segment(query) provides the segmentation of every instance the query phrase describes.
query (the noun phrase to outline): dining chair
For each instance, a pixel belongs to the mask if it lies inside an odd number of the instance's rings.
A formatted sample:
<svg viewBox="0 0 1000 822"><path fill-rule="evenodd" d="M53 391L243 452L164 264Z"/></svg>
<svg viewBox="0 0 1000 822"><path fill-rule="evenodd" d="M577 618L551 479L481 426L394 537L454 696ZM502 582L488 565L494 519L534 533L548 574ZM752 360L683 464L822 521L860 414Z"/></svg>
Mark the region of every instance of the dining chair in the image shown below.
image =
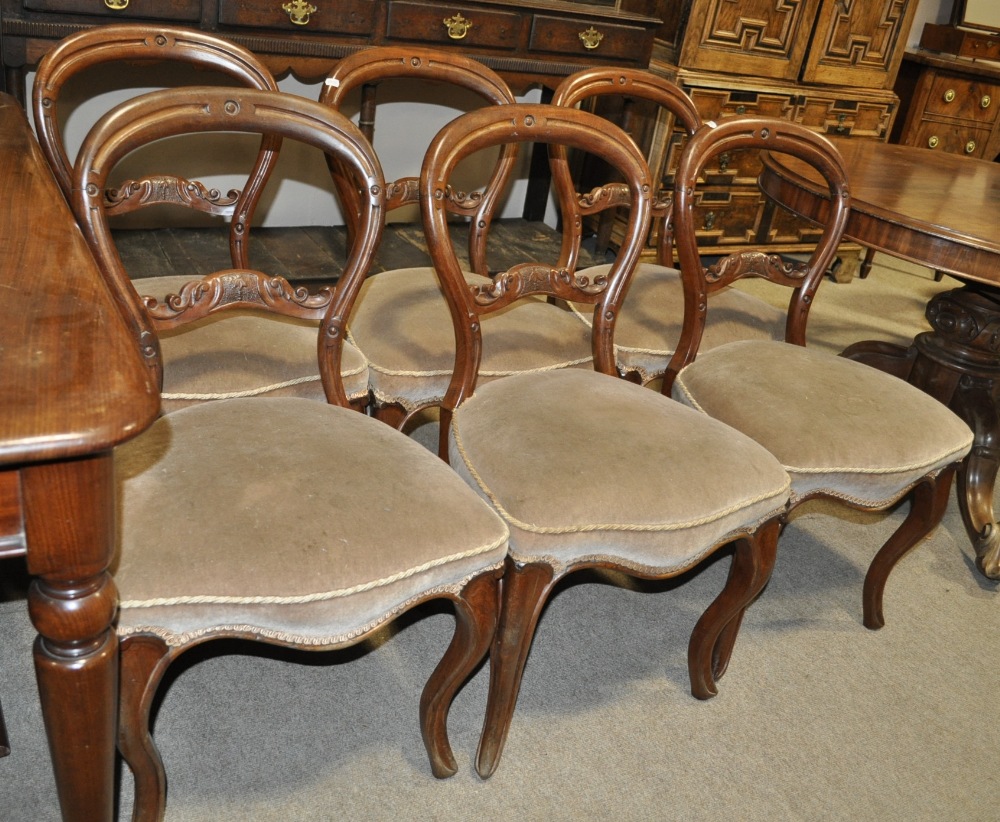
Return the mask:
<svg viewBox="0 0 1000 822"><path fill-rule="evenodd" d="M230 399L190 406L160 417L151 427L115 451L115 469L119 484L119 545L112 573L121 598L116 630L121 642L119 749L136 778L135 820L163 818L166 776L149 729L150 708L166 669L188 649L219 638L237 638L305 649L327 650L355 645L389 622L428 599L453 601L456 618L455 635L420 697L420 725L434 775L445 777L457 770L445 723L454 693L486 654L497 620L497 588L508 541L506 525L437 455L392 428L350 409L340 366L346 323L383 231L383 173L366 139L344 116L314 101L274 91L190 87L149 93L115 107L94 126L80 151L73 178L73 209L147 362L160 358L156 341L165 311L178 323L247 307L270 321L304 317L316 322L314 350L329 404L298 397ZM138 299L117 256L102 192L116 163L161 138L206 132L257 134L297 141L334 157L367 195L358 213L357 233L336 286L315 295L306 295L281 278L250 269L219 270L166 306Z"/></svg>
<svg viewBox="0 0 1000 822"><path fill-rule="evenodd" d="M670 220L673 186L669 175L656 181L651 238L654 248L647 249L634 274L616 331L616 355L620 374L644 385L660 378L667 367L683 325L683 283L675 265ZM595 67L570 74L556 88L551 103L573 107L611 100L621 112L622 127L631 136L642 129L642 122L656 122L666 116L688 139L701 126L701 118L691 98L676 84L647 70ZM701 347L707 349L732 340L747 338L782 339L785 313L765 301L737 289L727 288L712 292L712 310ZM566 153L556 146L551 161L553 185L567 190L573 187L573 171ZM574 244L564 250L563 264L574 268L583 238L577 234ZM585 306L570 305L582 323L591 323ZM610 267L607 263L584 270L591 277L599 276ZM726 171L713 171L717 177L726 177Z"/></svg>
<svg viewBox="0 0 1000 822"><path fill-rule="evenodd" d="M621 130L594 114L566 107L518 104L466 113L445 127L430 146L421 171L420 194L432 257L450 307L457 346L454 372L441 412L442 448L454 469L501 514L511 534L503 580L500 623L491 650L487 714L476 767L484 778L496 770L510 725L525 664L538 619L555 585L569 574L586 568L613 568L635 577L660 579L678 576L724 548L732 547L733 558L726 586L694 626L687 654L693 695L710 698L729 662L744 610L767 582L772 567L779 522L789 494L789 477L774 457L748 437L704 415L615 375L614 336L623 298L649 228L654 188L643 155ZM627 208L627 224L621 249L606 276L594 280L562 267L528 260L496 276L492 285L478 286L467 283L449 233L447 203L454 169L475 152L510 141L563 145L595 155L617 173L620 182L561 199L572 215L575 200ZM534 371L483 383L476 379L490 325L487 315L539 295L593 305L593 368Z"/></svg>
<svg viewBox="0 0 1000 822"><path fill-rule="evenodd" d="M863 622L870 630L884 626L883 596L888 576L898 561L938 525L945 511L955 466L970 450L972 433L963 421L938 401L902 380L868 366L806 347L807 319L821 281L836 251L851 208L847 172L834 146L822 136L796 124L759 118L737 118L704 126L690 141L677 170L673 221L685 292L685 327L662 388L680 402L745 433L776 455L793 480L790 510L810 498L829 498L862 510L883 511L907 497L910 512L874 556L863 584ZM820 239L806 264L789 263L776 255L753 251L734 254L706 268L701 264L695 236L694 207L698 200L698 180L714 155L744 149L788 155L812 167L830 189L830 205ZM784 341L739 340L699 353L699 343L714 305L710 293L750 276L791 290Z"/></svg>
<svg viewBox="0 0 1000 822"><path fill-rule="evenodd" d="M225 324L210 320L177 334L164 334L161 340L163 360L170 363L162 390L163 410L169 411L195 403L236 396L302 396L324 400L322 384L315 366L315 323L290 320L284 323L263 323L254 316L232 317ZM97 66L163 62L195 66L238 86L277 91L276 81L262 62L249 51L214 35L188 28L158 25L115 24L90 28L66 38L40 60L32 90L32 110L39 142L67 199L71 198L70 184L73 163L64 144L59 102L68 81ZM228 220L230 254L234 268L249 267L249 235L256 207L279 156L280 140L270 137L263 141L242 188L224 192L159 168L139 179L123 180L109 187L104 200L109 215L119 215L166 204ZM352 401L358 409L368 406L368 366L354 346L345 346L343 357L346 383ZM141 278L142 271L135 271L134 287L159 302L182 291L196 273L179 271L186 265L179 262L177 276ZM249 356L245 341L263 334L270 354L267 358Z"/></svg>
<svg viewBox="0 0 1000 822"><path fill-rule="evenodd" d="M455 347L447 305L424 249L414 249L414 266L377 273L366 282L349 325L350 337L368 360L373 416L402 429L421 411L441 404L452 372ZM379 95L426 102L429 88L436 105L455 104L470 98L480 105L501 106L516 102L506 83L488 67L468 57L423 47L380 47L362 50L339 61L325 83L319 100L341 111L360 97L359 127L377 147L376 123ZM566 310L537 300L489 318L494 330L484 351L481 378L487 380L531 370L590 365L590 333ZM472 197L450 197L447 205L453 217L452 230L468 232L468 251L463 263L470 283L489 285L486 259L489 230L517 157L517 145L508 145L483 162L491 172L490 183ZM426 146L412 139L411 171L387 185L386 212L416 205L417 176ZM335 166L331 168L346 213L352 212L350 188L339 182ZM442 123L456 113L450 109Z"/></svg>

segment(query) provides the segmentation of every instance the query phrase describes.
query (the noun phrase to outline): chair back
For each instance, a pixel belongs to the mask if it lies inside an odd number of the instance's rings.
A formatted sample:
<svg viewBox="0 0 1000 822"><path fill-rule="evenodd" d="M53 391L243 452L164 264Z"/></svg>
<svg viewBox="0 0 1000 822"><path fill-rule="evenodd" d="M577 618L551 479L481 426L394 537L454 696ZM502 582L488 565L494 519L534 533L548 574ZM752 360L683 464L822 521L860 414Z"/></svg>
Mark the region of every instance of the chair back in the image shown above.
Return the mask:
<svg viewBox="0 0 1000 822"><path fill-rule="evenodd" d="M482 351L481 316L506 308L521 298L540 296L594 305L592 346L596 369L608 374L616 374L613 346L614 329L620 306L649 229L652 187L648 167L638 147L619 129L596 115L576 109L538 104L517 104L481 109L458 117L439 132L428 149L421 171L420 192L423 219L432 259L450 306L457 344L455 369L442 409L442 430L446 429L446 418L474 389ZM449 230L450 200L461 199L473 200L479 195L455 190L449 181L457 165L475 152L512 142L549 145L555 143L591 153L607 163L624 183L591 190L585 197L595 208L625 205L629 207L624 243L608 274L592 280L559 265L526 260L493 277L492 284L467 285ZM565 199L563 221L578 219L574 211L581 198L575 194Z"/></svg>
<svg viewBox="0 0 1000 822"><path fill-rule="evenodd" d="M40 145L67 200L71 197L72 162L67 153L61 129L58 104L64 85L74 76L92 67L113 62L125 64L169 61L188 64L219 73L240 86L265 90L277 90L277 84L268 69L246 49L202 31L162 25L115 24L95 27L67 37L43 57L38 66L32 90L32 111ZM262 144L256 161L242 189L222 193L199 182L176 176L159 174L125 182L108 193L105 205L111 214L124 214L154 203L176 203L209 214L230 216L230 251L234 267L248 267L247 235L260 194L277 160L281 141L269 136Z"/></svg>
<svg viewBox="0 0 1000 822"><path fill-rule="evenodd" d="M682 155L675 179L673 224L675 240L684 287L685 312L682 333L664 381L664 393L668 392L676 373L695 358L705 326L709 292L725 288L741 278L758 278L792 289L788 302L784 341L805 346L808 315L818 288L835 258L850 211L850 200L847 171L836 148L827 138L798 124L770 118L748 117L727 119L719 123L706 123L689 141ZM778 254L752 250L732 253L706 267L702 262L696 236L696 206L699 202L698 182L708 162L719 154L746 149L791 156L803 162L824 180L830 192L830 204L817 244L806 262L787 260Z"/></svg>
<svg viewBox="0 0 1000 822"><path fill-rule="evenodd" d="M687 136L691 135L701 126L701 118L691 98L673 82L646 70L597 67L583 70L568 76L557 86L551 101L553 105L573 107L600 98L618 98L619 105L616 119L623 130L633 138L641 122L667 122ZM673 191L668 179L658 181L653 196L653 224L652 233L655 238L658 264L673 266L673 248L669 220ZM562 201L575 190L574 175L565 147L554 145L549 148L553 183ZM582 240L582 231L563 234L562 264L571 269L576 267ZM669 150L673 142L650 135L657 149ZM582 215L588 217L585 205L581 203Z"/></svg>
<svg viewBox="0 0 1000 822"><path fill-rule="evenodd" d="M383 176L381 168L367 140L350 121L328 107L295 95L256 90L191 87L148 93L121 104L101 118L88 135L80 150L72 182L72 205L77 218L114 295L135 332L144 359L162 382L162 371L157 332L177 327L222 311L238 308L308 320L320 320L317 344L320 373L328 401L348 405L339 369L347 318L383 233ZM306 288L294 288L283 278L244 268L221 270L186 284L179 293L162 300L137 295L121 262L109 224L104 191L113 167L128 154L158 140L181 135L212 132L258 134L265 140L292 139L321 150L326 156L335 158L365 197L360 203L357 239L349 248L336 287L325 287L312 294Z"/></svg>
<svg viewBox="0 0 1000 822"><path fill-rule="evenodd" d="M427 84L440 89L439 99L445 102L459 89L477 95L485 105L502 105L516 102L513 94L503 79L483 64L463 55L426 48L385 46L362 50L339 61L326 80L319 101L340 111L354 91L360 89L359 128L374 145L379 86L390 81L418 81L424 89ZM490 184L483 189L479 199L448 203L455 213L468 218L469 228L469 260L472 271L485 275L486 246L489 229L501 194L505 189L516 162L518 146L510 143L502 147L494 165ZM388 182L386 190L386 214L404 206L418 204L418 170L426 146L416 143L412 157L414 173ZM354 194L333 163L330 168L344 211L349 233L353 233ZM403 83L394 83L395 88L403 88Z"/></svg>

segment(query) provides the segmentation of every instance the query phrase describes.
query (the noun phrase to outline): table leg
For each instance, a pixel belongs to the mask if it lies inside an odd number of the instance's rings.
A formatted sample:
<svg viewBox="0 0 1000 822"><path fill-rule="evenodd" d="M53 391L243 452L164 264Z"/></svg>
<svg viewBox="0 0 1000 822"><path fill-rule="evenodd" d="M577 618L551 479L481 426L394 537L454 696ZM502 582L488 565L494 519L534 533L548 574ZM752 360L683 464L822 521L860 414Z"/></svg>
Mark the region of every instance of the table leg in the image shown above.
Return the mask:
<svg viewBox="0 0 1000 822"><path fill-rule="evenodd" d="M968 423L974 434L973 449L958 471L956 487L961 515L976 554L978 568L989 579L1000 579L1000 528L993 510L994 489L1000 461L1000 289L978 284L970 284L961 288L938 294L928 304L926 315L934 331L919 335L909 348L882 343L858 343L844 350L844 356L870 364L906 379L946 404Z"/></svg>
<svg viewBox="0 0 1000 822"><path fill-rule="evenodd" d="M28 569L34 578L29 595L29 613L38 633L34 650L36 675L63 818L77 822L104 822L113 818L118 674L118 643L112 624L117 606L117 592L108 570L114 544L114 491L111 453L104 454L68 462L44 464L22 469Z"/></svg>

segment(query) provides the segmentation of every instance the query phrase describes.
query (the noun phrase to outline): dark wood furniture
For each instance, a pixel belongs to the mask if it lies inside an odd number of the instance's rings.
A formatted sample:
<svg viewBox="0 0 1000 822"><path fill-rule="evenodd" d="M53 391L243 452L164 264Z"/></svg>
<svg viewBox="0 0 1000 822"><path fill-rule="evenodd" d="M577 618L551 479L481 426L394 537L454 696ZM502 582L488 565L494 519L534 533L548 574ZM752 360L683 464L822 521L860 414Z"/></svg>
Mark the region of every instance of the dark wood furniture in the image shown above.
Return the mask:
<svg viewBox="0 0 1000 822"><path fill-rule="evenodd" d="M770 578L780 518L788 497L788 478L773 456L760 446L706 416L616 376L614 333L627 285L649 230L653 191L645 158L621 130L589 112L563 106L515 105L483 108L458 117L437 135L428 150L420 177L420 200L429 246L448 302L458 347L453 378L441 410L441 450L464 480L491 500L510 528L509 552L502 584L501 620L491 650L487 714L476 763L479 774L487 778L499 763L536 625L552 592L565 576L587 568L611 568L633 577L661 579L675 577L729 546L733 547L731 570L725 586L698 621L689 641L688 667L693 695L710 699L727 667L743 613ZM448 228L447 192L459 189L453 171L471 154L511 140L562 145L599 156L622 182L559 196L565 232L572 233L583 215L621 204L628 213L626 242L604 277L592 277L531 257L496 276L493 284L468 284ZM494 311L521 311L542 296L592 306L594 368L541 369L487 381L478 380L483 348L488 345Z"/></svg>
<svg viewBox="0 0 1000 822"><path fill-rule="evenodd" d="M168 2L135 0L2 0L3 53L9 91L22 88L24 67L33 65L61 38L80 29L115 21L181 24L216 32L261 56L277 76L290 70L302 78L322 78L339 58L376 44L414 44L457 50L474 57L501 73L515 88L524 89L533 84L554 85L560 77L596 61L614 65L645 66L649 61L665 0L599 0L595 2L557 2L553 0L464 0L455 3L420 0L268 0L172 0Z"/></svg>
<svg viewBox="0 0 1000 822"><path fill-rule="evenodd" d="M0 556L26 555L27 569L34 577L27 606L39 635L34 652L39 691L63 814L66 820L108 820L112 819L118 680L118 641L112 626L118 595L108 569L115 543L111 450L115 445L139 433L152 422L159 408L158 390L147 371L25 120L21 106L9 95L0 95L0 179L8 207L0 224L0 327Z"/></svg>
<svg viewBox="0 0 1000 822"><path fill-rule="evenodd" d="M994 161L1000 156L1000 63L966 58L924 50L908 51L897 79L896 91L901 101L901 111L893 132L892 142Z"/></svg>
<svg viewBox="0 0 1000 822"><path fill-rule="evenodd" d="M811 499L825 499L860 510L885 512L906 498L908 514L884 542L869 565L862 588L863 624L872 630L884 627L883 592L895 564L938 526L946 510L956 465L969 452L973 438L969 428L952 412L927 394L893 376L806 345L808 316L851 212L847 169L830 142L802 126L772 119L741 117L699 131L691 139L678 167L672 218L684 284L685 312L683 332L662 387L676 399L748 435L777 457L791 476L792 493L787 514ZM706 268L701 263L695 235L695 191L711 156L742 147L801 162L822 180L827 209L820 223L822 235L806 263L794 263L757 251L732 254ZM788 307L784 340L745 339L700 351L703 330L716 309L708 295L745 278L767 282Z"/></svg>
<svg viewBox="0 0 1000 822"><path fill-rule="evenodd" d="M852 208L845 234L868 247L948 273L966 282L962 287L933 297L925 311L933 331L919 334L908 348L877 342L857 343L843 354L885 369L918 385L954 409L973 429L975 440L972 452L959 469L957 486L959 506L981 570L989 578L1000 579L1000 530L993 509L993 492L1000 459L1000 349L995 342L1000 319L1000 165L951 154L927 152L917 148L866 141L836 141L851 175ZM760 182L767 195L809 219L817 219L826 211L826 196L818 182L799 167L772 159L767 162Z"/></svg>
<svg viewBox="0 0 1000 822"><path fill-rule="evenodd" d="M797 0L788 3L771 0L691 0L689 13L678 21L675 40L659 39L650 69L678 83L692 97L702 119L715 121L735 115L770 116L803 124L822 134L887 141L899 106L893 85L917 6L916 0L880 0L846 3L841 0ZM705 254L716 255L766 245L774 252L808 253L817 237L814 227L770 204L755 184L761 166L754 152L725 153L709 171L714 185L699 209L699 244ZM646 136L653 172L665 177L669 189L685 137L663 116L650 125ZM857 270L860 248L843 249L836 279L849 280Z"/></svg>

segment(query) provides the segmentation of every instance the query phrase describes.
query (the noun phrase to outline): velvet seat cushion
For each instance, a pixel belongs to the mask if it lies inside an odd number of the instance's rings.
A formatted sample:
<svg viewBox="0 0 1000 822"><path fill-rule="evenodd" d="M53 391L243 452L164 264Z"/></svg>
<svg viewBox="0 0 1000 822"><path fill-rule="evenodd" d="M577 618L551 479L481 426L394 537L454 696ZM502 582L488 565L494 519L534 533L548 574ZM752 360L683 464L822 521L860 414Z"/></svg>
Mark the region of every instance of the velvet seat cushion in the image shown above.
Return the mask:
<svg viewBox="0 0 1000 822"><path fill-rule="evenodd" d="M972 433L965 423L941 403L906 382L863 364L791 344L745 341L706 351L680 372L673 387L674 398L746 433L774 454L792 477L793 499L817 493L838 497L880 509L902 496L916 481L964 457L971 447Z"/></svg>
<svg viewBox="0 0 1000 822"><path fill-rule="evenodd" d="M165 413L199 402L244 396L298 396L326 402L317 363L318 323L237 310L222 313L159 335L165 372L161 404ZM368 392L368 364L355 346L348 344L343 347L341 372L348 397L353 401L366 399ZM177 293L190 277L163 277L135 281L140 294L154 296L161 300L168 294Z"/></svg>
<svg viewBox="0 0 1000 822"><path fill-rule="evenodd" d="M683 323L683 286L679 272L675 269L643 262L637 267L618 321L615 334L617 362L622 373L636 372L644 383L663 375L680 335ZM710 309L700 350L707 350L729 342L744 339L767 339L780 340L784 339L786 311L731 286L710 295ZM581 270L580 274L592 278L610 270L609 264ZM592 323L592 312L573 307L578 316L589 328Z"/></svg>
<svg viewBox="0 0 1000 822"><path fill-rule="evenodd" d="M348 409L297 398L253 398L204 403L161 417L150 429L115 451L115 468L119 484L120 548L113 570L121 599L120 634L150 632L175 646L225 631L297 644L335 646L396 615L428 592L458 591L474 575L501 565L507 550L507 529L495 513L435 454L381 422Z"/></svg>
<svg viewBox="0 0 1000 822"><path fill-rule="evenodd" d="M656 392L621 379L579 368L549 373L517 375L481 387L455 411L449 438L452 467L497 508L510 528L510 554L519 562L542 558L559 572L576 563L608 561L640 573L666 574L690 567L747 525L757 525L783 510L789 496L789 477L774 457L747 437Z"/></svg>
<svg viewBox="0 0 1000 822"><path fill-rule="evenodd" d="M398 403L407 410L440 403L444 396L454 367L455 341L451 316L433 268L409 268L382 272L368 278L361 291L349 324L350 338L368 359L372 396L384 403ZM569 312L539 299L531 299L484 317L483 352L479 375L482 382L517 373L586 365L592 363L590 332ZM467 274L468 282L489 282L488 278Z"/></svg>

